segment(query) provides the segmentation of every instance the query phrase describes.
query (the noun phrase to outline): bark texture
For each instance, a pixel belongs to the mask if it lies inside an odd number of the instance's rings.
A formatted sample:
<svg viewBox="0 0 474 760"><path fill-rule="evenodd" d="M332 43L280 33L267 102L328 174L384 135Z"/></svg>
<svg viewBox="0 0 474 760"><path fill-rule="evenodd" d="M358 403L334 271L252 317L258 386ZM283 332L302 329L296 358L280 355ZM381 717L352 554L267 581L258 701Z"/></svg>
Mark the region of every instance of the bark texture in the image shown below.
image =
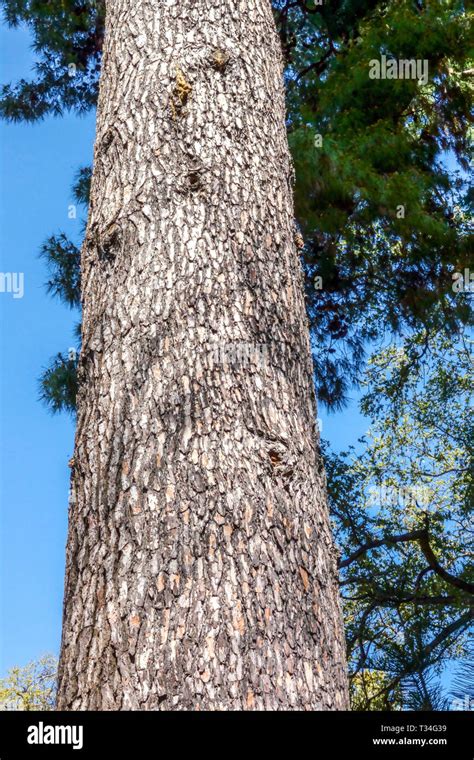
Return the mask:
<svg viewBox="0 0 474 760"><path fill-rule="evenodd" d="M235 710L345 709L348 705L343 631L337 585L336 559L327 512L324 477L317 440L309 339L292 207L292 170L286 138L281 54L269 0L116 0L107 3L107 29L100 94L90 212L82 262L84 311L78 423L73 461L58 707L62 709Z"/></svg>

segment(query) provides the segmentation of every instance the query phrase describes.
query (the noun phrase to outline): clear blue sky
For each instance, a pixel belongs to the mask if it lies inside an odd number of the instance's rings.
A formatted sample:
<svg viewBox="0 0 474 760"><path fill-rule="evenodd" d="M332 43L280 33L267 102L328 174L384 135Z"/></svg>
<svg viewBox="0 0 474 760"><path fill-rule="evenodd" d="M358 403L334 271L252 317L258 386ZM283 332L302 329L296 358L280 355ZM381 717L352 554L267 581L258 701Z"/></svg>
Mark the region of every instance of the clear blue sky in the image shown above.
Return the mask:
<svg viewBox="0 0 474 760"><path fill-rule="evenodd" d="M0 588L0 676L13 665L22 665L46 652L59 653L69 477L68 461L73 451L73 422L65 416L51 416L38 399L38 377L51 356L73 345L72 330L78 315L45 293L46 268L37 255L41 244L52 233L63 231L78 243L82 221L68 219L68 206L72 201L70 188L77 169L91 163L94 134L94 114L82 118L68 115L60 119L49 118L33 125L0 123L1 198L0 211L0 272L24 272L25 290L23 299L13 299L10 294L0 293ZM2 29L0 33L0 84L28 76L33 60L27 31ZM328 416L322 413L323 434L337 450L356 442L368 424L358 413L355 401L342 413Z"/></svg>
<svg viewBox="0 0 474 760"><path fill-rule="evenodd" d="M81 221L68 219L68 205L72 203L70 188L75 173L79 167L90 163L94 136L94 117L49 119L34 125L0 123L1 198L0 209L0 272L24 272L25 290L23 299L13 299L10 294L0 292L0 505L0 579L0 674L13 665L23 664L47 651L57 652L59 648L69 469L67 463L73 448L73 423L65 416L51 416L38 399L38 377L52 355L73 345L72 328L78 316L47 295L43 286L46 279L45 264L37 257L40 245L48 235L61 230L77 240L80 234ZM0 82L4 83L28 75L33 58L26 31L0 30Z"/></svg>

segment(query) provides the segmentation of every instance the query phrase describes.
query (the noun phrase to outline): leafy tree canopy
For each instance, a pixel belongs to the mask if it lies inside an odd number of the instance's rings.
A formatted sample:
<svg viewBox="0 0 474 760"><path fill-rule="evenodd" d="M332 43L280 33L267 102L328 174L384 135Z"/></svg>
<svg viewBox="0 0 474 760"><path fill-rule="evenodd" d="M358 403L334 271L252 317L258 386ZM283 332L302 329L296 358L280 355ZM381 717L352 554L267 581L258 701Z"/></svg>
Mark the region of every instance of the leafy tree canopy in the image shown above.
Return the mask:
<svg viewBox="0 0 474 760"><path fill-rule="evenodd" d="M449 659L467 656L474 615L473 528L474 506L474 424L472 418L472 343L463 335L454 344L450 335L440 333L428 347L423 334L416 335L396 346L390 345L372 357L364 382L367 391L360 406L373 422L361 452L336 455L327 451L326 461L330 502L338 541L344 552L340 565L355 704L376 710L383 701L389 710L399 701L402 687L402 703L417 709L438 709L440 696L434 677Z"/></svg>
<svg viewBox="0 0 474 760"><path fill-rule="evenodd" d="M35 661L31 662L23 667L14 667L10 669L7 676L0 680L0 710L7 711L31 711L35 710L46 711L54 710L55 705L57 678L57 659L52 655L46 655Z"/></svg>

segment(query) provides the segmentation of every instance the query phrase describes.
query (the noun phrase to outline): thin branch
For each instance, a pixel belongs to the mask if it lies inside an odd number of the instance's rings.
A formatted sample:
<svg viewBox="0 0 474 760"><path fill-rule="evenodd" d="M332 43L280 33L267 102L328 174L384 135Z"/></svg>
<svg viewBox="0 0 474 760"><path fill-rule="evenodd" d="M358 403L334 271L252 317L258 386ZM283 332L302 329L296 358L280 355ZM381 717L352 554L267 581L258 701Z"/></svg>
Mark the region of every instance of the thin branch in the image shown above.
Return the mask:
<svg viewBox="0 0 474 760"><path fill-rule="evenodd" d="M463 615L441 631L422 651L421 655L425 663L429 664L429 657L437 647L446 642L453 633L462 632L470 623L474 618L474 609L470 609ZM384 686L381 690L371 697L371 701L398 685L404 678L414 672L420 671L420 661L413 661L396 676L388 685Z"/></svg>
<svg viewBox="0 0 474 760"><path fill-rule="evenodd" d="M397 543L414 541L419 540L424 532L423 530L416 530L407 533L378 539L368 542L360 547L347 558L339 562L339 568L341 569L350 565L360 557L372 549Z"/></svg>

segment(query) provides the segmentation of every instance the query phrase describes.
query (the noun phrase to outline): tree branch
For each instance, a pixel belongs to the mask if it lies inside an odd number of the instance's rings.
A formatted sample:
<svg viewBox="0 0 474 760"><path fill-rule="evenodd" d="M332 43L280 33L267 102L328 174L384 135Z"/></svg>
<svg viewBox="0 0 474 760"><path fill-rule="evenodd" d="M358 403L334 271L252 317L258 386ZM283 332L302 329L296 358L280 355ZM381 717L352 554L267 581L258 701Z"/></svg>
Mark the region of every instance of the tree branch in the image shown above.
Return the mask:
<svg viewBox="0 0 474 760"><path fill-rule="evenodd" d="M350 565L360 557L372 549L399 543L418 541L421 550L431 569L444 580L451 585L469 594L474 594L474 584L466 581L451 574L441 566L436 557L430 544L428 528L425 528L398 535L386 537L382 539L376 539L363 545L347 558L339 562L339 568L341 569Z"/></svg>
<svg viewBox="0 0 474 760"><path fill-rule="evenodd" d="M417 530L402 534L393 536L389 536L381 539L375 539L361 546L347 558L339 562L339 568L341 569L348 566L358 559L361 556L372 549L381 547L381 546L405 542L420 540L423 530Z"/></svg>

